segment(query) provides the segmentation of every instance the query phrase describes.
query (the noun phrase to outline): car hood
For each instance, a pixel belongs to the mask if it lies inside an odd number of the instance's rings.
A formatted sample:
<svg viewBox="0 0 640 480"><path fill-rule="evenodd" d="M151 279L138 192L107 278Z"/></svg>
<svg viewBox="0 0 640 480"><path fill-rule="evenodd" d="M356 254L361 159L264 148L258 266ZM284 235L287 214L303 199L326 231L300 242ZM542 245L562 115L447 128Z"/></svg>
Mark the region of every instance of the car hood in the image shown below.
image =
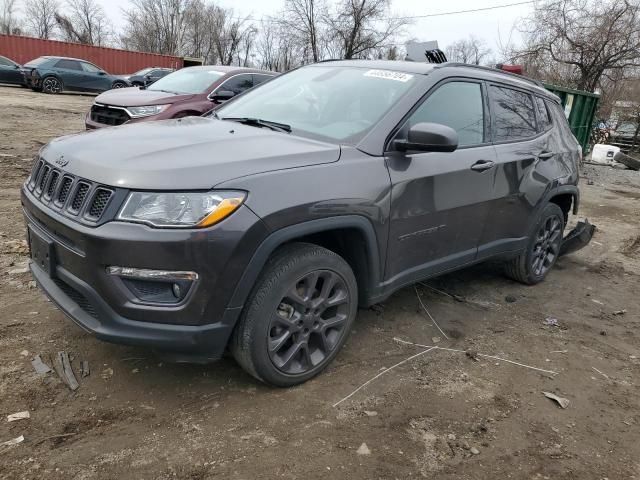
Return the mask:
<svg viewBox="0 0 640 480"><path fill-rule="evenodd" d="M96 97L95 102L101 104L126 107L131 106L155 105L164 104L170 104L189 99L196 95L190 94L178 94L142 89L138 87L129 87L127 88L115 89L104 92Z"/></svg>
<svg viewBox="0 0 640 480"><path fill-rule="evenodd" d="M78 176L107 185L133 189L186 190L211 188L219 183L254 174L338 161L340 154L340 146L267 129L248 126L233 122L200 117L188 117L183 119L151 122L105 128L55 139L42 149L41 156L52 165L64 165L63 170Z"/></svg>

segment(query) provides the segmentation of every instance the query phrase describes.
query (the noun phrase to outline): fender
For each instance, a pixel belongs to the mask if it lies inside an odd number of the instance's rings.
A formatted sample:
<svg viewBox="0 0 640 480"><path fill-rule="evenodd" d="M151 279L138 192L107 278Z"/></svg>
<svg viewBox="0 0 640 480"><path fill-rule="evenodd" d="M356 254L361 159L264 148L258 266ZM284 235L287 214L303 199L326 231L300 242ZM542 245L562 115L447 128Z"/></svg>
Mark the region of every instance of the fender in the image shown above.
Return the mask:
<svg viewBox="0 0 640 480"><path fill-rule="evenodd" d="M571 194L574 200L573 203L572 212L575 216L578 212L580 200L580 192L577 185L561 185L547 192L540 203L540 205L544 205L549 202L552 197L563 194Z"/></svg>
<svg viewBox="0 0 640 480"><path fill-rule="evenodd" d="M379 288L381 274L380 269L380 258L376 235L372 225L366 218L358 215L344 215L313 220L285 227L270 234L260 245L252 257L235 289L228 308L235 308L242 307L269 257L277 248L288 241L311 234L326 231L345 228L357 228L364 236L367 247L367 256L370 267L369 289L371 296Z"/></svg>

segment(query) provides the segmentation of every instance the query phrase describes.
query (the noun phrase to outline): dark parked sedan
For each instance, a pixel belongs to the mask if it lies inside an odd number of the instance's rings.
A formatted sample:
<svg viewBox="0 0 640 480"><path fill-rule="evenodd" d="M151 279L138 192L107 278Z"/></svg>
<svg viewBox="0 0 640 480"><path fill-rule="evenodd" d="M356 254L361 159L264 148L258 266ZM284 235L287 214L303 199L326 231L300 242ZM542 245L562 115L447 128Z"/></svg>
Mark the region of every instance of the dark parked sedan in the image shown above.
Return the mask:
<svg viewBox="0 0 640 480"><path fill-rule="evenodd" d="M175 71L176 70L170 68L150 67L138 71L130 75L119 77L126 81L130 86L148 86L160 79Z"/></svg>
<svg viewBox="0 0 640 480"><path fill-rule="evenodd" d="M7 84L25 85L25 80L22 69L21 65L6 57L0 55L0 83Z"/></svg>
<svg viewBox="0 0 640 480"><path fill-rule="evenodd" d="M181 69L166 76L148 87L133 87L104 93L98 96L86 117L86 127L90 129L136 122L167 119L201 115L227 100L275 76L274 72L227 66L200 66Z"/></svg>
<svg viewBox="0 0 640 480"><path fill-rule="evenodd" d="M63 91L100 92L115 88L122 88L128 85L125 80L109 74L97 66L85 60L64 57L44 56L33 60L25 64L25 76L29 86L34 90L52 94L62 93Z"/></svg>

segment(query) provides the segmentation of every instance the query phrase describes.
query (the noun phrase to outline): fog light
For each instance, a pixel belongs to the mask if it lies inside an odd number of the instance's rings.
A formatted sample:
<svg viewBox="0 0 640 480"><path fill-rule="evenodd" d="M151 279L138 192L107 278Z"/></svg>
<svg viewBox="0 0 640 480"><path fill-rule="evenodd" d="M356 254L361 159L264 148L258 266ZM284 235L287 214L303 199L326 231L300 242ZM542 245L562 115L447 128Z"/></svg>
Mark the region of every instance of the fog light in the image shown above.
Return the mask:
<svg viewBox="0 0 640 480"><path fill-rule="evenodd" d="M106 270L108 274L120 276L120 277L146 279L153 280L187 280L194 281L198 279L198 275L196 272L186 271L172 271L162 270L142 269L129 267L109 266Z"/></svg>
<svg viewBox="0 0 640 480"><path fill-rule="evenodd" d="M175 304L180 302L185 299L190 290L192 285L198 278L198 274L194 272L184 271L174 271L142 269L127 267L109 266L106 270L108 274L118 277L124 286L140 301L151 304Z"/></svg>

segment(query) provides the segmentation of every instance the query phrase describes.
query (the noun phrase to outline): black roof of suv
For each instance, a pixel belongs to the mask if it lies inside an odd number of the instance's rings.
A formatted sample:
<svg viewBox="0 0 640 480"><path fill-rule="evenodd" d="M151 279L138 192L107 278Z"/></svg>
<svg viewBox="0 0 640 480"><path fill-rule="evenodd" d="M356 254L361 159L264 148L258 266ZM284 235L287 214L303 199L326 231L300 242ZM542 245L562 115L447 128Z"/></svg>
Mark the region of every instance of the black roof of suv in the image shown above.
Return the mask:
<svg viewBox="0 0 640 480"><path fill-rule="evenodd" d="M542 282L561 253L588 243L594 229L584 222L563 241L563 233L569 214L579 211L578 166L582 153L554 96L530 80L483 68L446 64L436 66L409 62L342 61L320 63L296 69L235 97L209 116L137 124L56 139L43 148L21 193L33 258L32 271L39 285L74 320L103 340L146 346L170 352L174 359L201 361L217 359L227 347L247 372L266 383L282 386L298 384L318 374L333 359L345 341L359 307L382 301L401 286L488 259L503 259L508 276L527 284Z"/></svg>

